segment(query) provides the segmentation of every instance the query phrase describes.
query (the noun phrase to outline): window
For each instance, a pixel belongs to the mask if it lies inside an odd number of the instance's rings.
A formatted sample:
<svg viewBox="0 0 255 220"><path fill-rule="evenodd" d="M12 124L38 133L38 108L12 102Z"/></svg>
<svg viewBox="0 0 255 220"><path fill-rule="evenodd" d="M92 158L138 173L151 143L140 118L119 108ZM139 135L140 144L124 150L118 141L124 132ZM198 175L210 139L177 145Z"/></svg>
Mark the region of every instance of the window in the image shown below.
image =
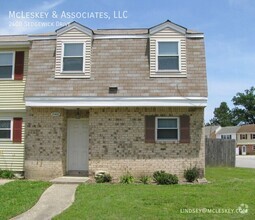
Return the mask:
<svg viewBox="0 0 255 220"><path fill-rule="evenodd" d="M247 139L247 134L240 134L240 140Z"/></svg>
<svg viewBox="0 0 255 220"><path fill-rule="evenodd" d="M228 140L232 139L231 135L221 135L221 139L228 139Z"/></svg>
<svg viewBox="0 0 255 220"><path fill-rule="evenodd" d="M63 72L72 73L77 73L83 72L84 68L84 43L64 43L63 48L64 52L63 53L63 59L62 70Z"/></svg>
<svg viewBox="0 0 255 220"><path fill-rule="evenodd" d="M179 138L179 122L178 118L161 117L157 117L159 118L156 118L156 139L159 140L178 140Z"/></svg>
<svg viewBox="0 0 255 220"><path fill-rule="evenodd" d="M158 45L158 47L157 54L158 52L157 59L157 65L158 71L179 71L179 62L180 64L179 57L179 42L177 41L159 41L157 45Z"/></svg>
<svg viewBox="0 0 255 220"><path fill-rule="evenodd" d="M251 139L255 139L255 134L251 134L250 137L251 135Z"/></svg>
<svg viewBox="0 0 255 220"><path fill-rule="evenodd" d="M0 140L11 140L12 138L12 120L8 119L1 119L0 122Z"/></svg>
<svg viewBox="0 0 255 220"><path fill-rule="evenodd" d="M14 66L14 52L1 52L0 55L0 79L11 79L13 78Z"/></svg>
<svg viewBox="0 0 255 220"><path fill-rule="evenodd" d="M253 147L253 151L255 151L255 144Z"/></svg>

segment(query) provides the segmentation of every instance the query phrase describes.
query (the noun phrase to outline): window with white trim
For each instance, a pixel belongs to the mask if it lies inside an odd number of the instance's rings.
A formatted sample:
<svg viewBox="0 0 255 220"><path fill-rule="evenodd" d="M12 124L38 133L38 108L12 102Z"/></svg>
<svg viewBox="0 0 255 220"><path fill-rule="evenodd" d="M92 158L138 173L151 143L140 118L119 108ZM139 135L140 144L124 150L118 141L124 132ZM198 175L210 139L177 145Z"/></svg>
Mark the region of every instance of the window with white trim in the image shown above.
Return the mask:
<svg viewBox="0 0 255 220"><path fill-rule="evenodd" d="M84 43L64 43L63 45L63 49L62 68L62 72L65 73L80 73L84 72L84 64L85 66L84 59Z"/></svg>
<svg viewBox="0 0 255 220"><path fill-rule="evenodd" d="M0 119L0 140L11 140L12 138L12 120L8 119Z"/></svg>
<svg viewBox="0 0 255 220"><path fill-rule="evenodd" d="M227 139L228 140L232 139L232 136L230 135L221 135L221 139Z"/></svg>
<svg viewBox="0 0 255 220"><path fill-rule="evenodd" d="M157 44L157 70L160 71L180 71L180 62L179 45L179 41L158 41Z"/></svg>
<svg viewBox="0 0 255 220"><path fill-rule="evenodd" d="M0 52L0 79L11 79L13 78L14 68L14 52Z"/></svg>
<svg viewBox="0 0 255 220"><path fill-rule="evenodd" d="M246 140L247 138L247 134L240 134L240 140Z"/></svg>
<svg viewBox="0 0 255 220"><path fill-rule="evenodd" d="M156 140L179 140L179 120L178 118L170 117L157 117L156 120Z"/></svg>
<svg viewBox="0 0 255 220"><path fill-rule="evenodd" d="M251 139L255 139L255 134L252 134L250 135Z"/></svg>

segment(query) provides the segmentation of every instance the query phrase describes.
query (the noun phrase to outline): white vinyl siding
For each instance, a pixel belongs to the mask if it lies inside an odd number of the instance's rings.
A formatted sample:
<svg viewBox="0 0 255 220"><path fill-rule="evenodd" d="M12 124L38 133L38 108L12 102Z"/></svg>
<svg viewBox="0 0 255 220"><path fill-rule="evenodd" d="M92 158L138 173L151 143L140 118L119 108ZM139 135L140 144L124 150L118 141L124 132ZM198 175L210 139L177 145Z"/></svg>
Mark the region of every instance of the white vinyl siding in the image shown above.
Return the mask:
<svg viewBox="0 0 255 220"><path fill-rule="evenodd" d="M55 78L90 78L91 66L91 41L92 41L91 37L76 28L72 28L71 30L65 32L57 37L56 54L56 63L55 74ZM63 71L63 67L64 45L66 43L81 43L84 45L83 48L84 53L83 56L83 70L78 72L77 71L73 71L67 72Z"/></svg>
<svg viewBox="0 0 255 220"><path fill-rule="evenodd" d="M150 77L186 77L187 75L186 53L186 36L183 34L169 28L166 28L150 36ZM157 42L166 41L178 42L179 46L178 50L179 54L179 70L175 71L158 71L157 64L158 66L157 59L158 48L157 43Z"/></svg>
<svg viewBox="0 0 255 220"><path fill-rule="evenodd" d="M20 117L23 119L22 124L22 142L20 143L13 143L12 140L0 140L0 169L4 170L5 169L9 169L15 171L24 171L24 146L25 126L25 114L23 113L0 113L0 117L1 119L6 118L11 118Z"/></svg>
<svg viewBox="0 0 255 220"><path fill-rule="evenodd" d="M9 112L20 111L24 112L25 110L24 94L25 88L26 79L28 68L28 49L19 49L15 51L23 51L25 52L24 57L24 71L23 80L0 80L0 111L3 112ZM11 49L5 49L4 51L12 52L16 50L13 48L9 48Z"/></svg>
<svg viewBox="0 0 255 220"><path fill-rule="evenodd" d="M14 79L14 76L15 52L11 51L0 51L0 80L3 80Z"/></svg>

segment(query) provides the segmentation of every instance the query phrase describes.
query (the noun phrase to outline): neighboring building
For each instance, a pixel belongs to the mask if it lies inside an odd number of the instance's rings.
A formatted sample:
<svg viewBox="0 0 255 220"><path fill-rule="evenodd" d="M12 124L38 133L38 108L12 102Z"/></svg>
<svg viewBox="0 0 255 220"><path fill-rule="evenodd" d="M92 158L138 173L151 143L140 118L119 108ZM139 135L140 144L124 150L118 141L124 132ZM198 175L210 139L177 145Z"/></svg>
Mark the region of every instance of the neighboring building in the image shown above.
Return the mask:
<svg viewBox="0 0 255 220"><path fill-rule="evenodd" d="M228 126L226 127L222 127L218 130L220 131L217 131L216 135L216 139L228 139L226 140L232 139L236 140L237 132L238 131L240 127L238 126Z"/></svg>
<svg viewBox="0 0 255 220"><path fill-rule="evenodd" d="M210 138L215 139L216 137L217 132L220 131L221 127L222 126L205 126L205 136L206 138Z"/></svg>
<svg viewBox="0 0 255 220"><path fill-rule="evenodd" d="M251 124L249 125L245 125L241 126L237 132L237 145L239 148L239 154L245 155L247 154L251 155L255 155L255 124Z"/></svg>
<svg viewBox="0 0 255 220"><path fill-rule="evenodd" d="M191 166L197 166L203 175L205 165L204 136L204 108L207 102L207 88L204 43L203 33L192 31L168 21L148 29L122 29L92 30L80 24L74 22L50 34L34 35L27 36L30 42L29 63L25 93L26 113L25 177L35 179L48 179L64 175L83 175L92 174L99 170L104 170L116 177L128 171L137 176L143 174L151 174L157 170L165 170L183 177L184 170Z"/></svg>
<svg viewBox="0 0 255 220"><path fill-rule="evenodd" d="M0 36L0 169L7 169L19 172L24 172L24 139L25 117L25 110L24 93L26 78L28 70L28 62L29 44L27 36Z"/></svg>

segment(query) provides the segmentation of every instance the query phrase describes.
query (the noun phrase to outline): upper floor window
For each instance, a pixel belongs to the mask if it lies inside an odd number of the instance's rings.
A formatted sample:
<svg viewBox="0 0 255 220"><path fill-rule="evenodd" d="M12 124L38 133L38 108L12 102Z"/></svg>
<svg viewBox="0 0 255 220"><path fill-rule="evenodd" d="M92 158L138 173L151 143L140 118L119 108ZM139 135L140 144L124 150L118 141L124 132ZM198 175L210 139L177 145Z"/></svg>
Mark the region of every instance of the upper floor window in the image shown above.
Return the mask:
<svg viewBox="0 0 255 220"><path fill-rule="evenodd" d="M12 138L12 120L6 119L2 120L0 120L0 140L11 140Z"/></svg>
<svg viewBox="0 0 255 220"><path fill-rule="evenodd" d="M250 135L251 139L255 139L255 134L252 134Z"/></svg>
<svg viewBox="0 0 255 220"><path fill-rule="evenodd" d="M84 72L84 43L64 43L63 46L63 55L62 72L65 73L79 73Z"/></svg>
<svg viewBox="0 0 255 220"><path fill-rule="evenodd" d="M160 71L180 71L180 62L179 45L179 41L158 41L157 44L157 70Z"/></svg>
<svg viewBox="0 0 255 220"><path fill-rule="evenodd" d="M0 52L0 79L13 79L14 71L14 52Z"/></svg>
<svg viewBox="0 0 255 220"><path fill-rule="evenodd" d="M178 118L166 117L159 117L157 118L156 119L156 139L159 140L178 140L179 134L179 127Z"/></svg>
<svg viewBox="0 0 255 220"><path fill-rule="evenodd" d="M247 134L240 134L240 140L248 139L247 138Z"/></svg>

